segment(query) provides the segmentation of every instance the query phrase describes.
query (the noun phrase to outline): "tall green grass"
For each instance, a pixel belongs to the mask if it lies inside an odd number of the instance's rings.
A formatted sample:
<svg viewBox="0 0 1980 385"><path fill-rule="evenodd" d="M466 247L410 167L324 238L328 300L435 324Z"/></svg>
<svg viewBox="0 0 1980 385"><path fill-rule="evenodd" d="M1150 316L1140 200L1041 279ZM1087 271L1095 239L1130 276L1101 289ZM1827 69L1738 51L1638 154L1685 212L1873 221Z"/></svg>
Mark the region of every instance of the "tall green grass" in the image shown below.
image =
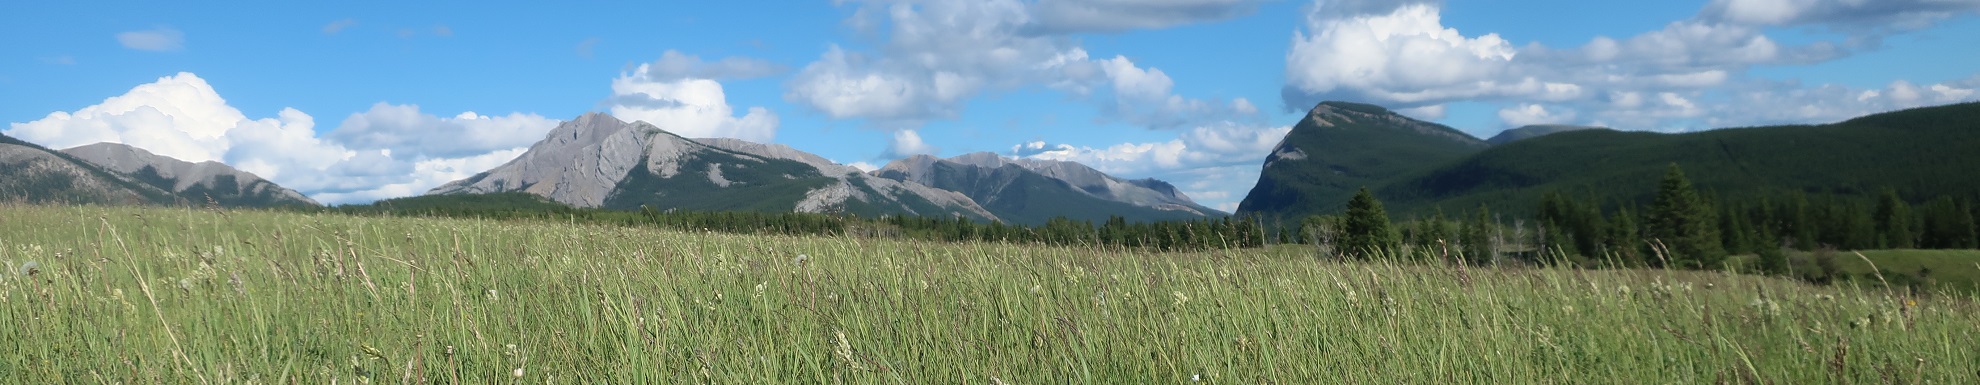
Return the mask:
<svg viewBox="0 0 1980 385"><path fill-rule="evenodd" d="M0 382L25 383L980 383L1603 383L1767 382L1772 383L1980 382L1980 312L1971 296L1910 296L1876 286L1816 287L1765 277L1651 270L1491 269L1317 261L1302 248L1169 254L1124 250L1037 247L991 243L937 244L850 238L745 236L558 224L136 208L0 206L0 259L10 267L0 278Z"/></svg>

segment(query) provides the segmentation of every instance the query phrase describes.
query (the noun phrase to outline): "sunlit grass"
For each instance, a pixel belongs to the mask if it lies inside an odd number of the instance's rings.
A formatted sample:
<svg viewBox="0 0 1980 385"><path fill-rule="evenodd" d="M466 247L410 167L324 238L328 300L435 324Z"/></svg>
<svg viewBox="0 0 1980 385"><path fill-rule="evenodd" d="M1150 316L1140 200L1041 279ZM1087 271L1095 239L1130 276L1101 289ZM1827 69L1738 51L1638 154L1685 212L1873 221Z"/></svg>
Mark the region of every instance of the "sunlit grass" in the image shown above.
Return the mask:
<svg viewBox="0 0 1980 385"><path fill-rule="evenodd" d="M559 224L132 208L0 207L0 335L0 382L511 383L1173 383L1193 380L1236 383L1502 383L1905 382L1968 383L1980 381L1980 313L1969 295L1910 297L1877 286L1816 287L1756 276L1645 270L1491 269L1317 261L1301 248L1174 254L984 243L944 244L849 238L746 236Z"/></svg>

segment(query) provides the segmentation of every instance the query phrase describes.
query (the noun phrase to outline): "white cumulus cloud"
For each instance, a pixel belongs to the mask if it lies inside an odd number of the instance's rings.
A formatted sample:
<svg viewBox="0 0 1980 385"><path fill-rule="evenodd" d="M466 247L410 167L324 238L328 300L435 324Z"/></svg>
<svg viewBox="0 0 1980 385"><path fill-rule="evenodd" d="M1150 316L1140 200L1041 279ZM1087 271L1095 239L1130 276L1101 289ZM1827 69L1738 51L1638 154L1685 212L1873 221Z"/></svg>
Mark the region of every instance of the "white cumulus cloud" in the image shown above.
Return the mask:
<svg viewBox="0 0 1980 385"><path fill-rule="evenodd" d="M1508 127L1518 127L1530 125L1553 124L1562 124L1571 123L1575 117L1576 112L1572 110L1564 110L1559 108L1551 109L1539 104L1522 104L1517 106L1500 109L1497 114Z"/></svg>
<svg viewBox="0 0 1980 385"><path fill-rule="evenodd" d="M898 130L892 134L885 157L896 158L922 154L935 155L940 149L925 142L916 130Z"/></svg>
<svg viewBox="0 0 1980 385"><path fill-rule="evenodd" d="M752 59L726 59L712 63L704 63L697 57L682 55L670 50L659 62L639 65L632 73L623 74L612 81L612 96L607 102L607 108L612 115L628 121L644 121L681 136L693 138L721 137L768 143L774 138L780 122L776 114L763 107L749 107L742 116L735 116L735 109L729 105L723 85L711 77L734 77L761 76L762 71L768 71L768 65Z"/></svg>
<svg viewBox="0 0 1980 385"><path fill-rule="evenodd" d="M1176 129L1254 115L1258 108L1248 100L1195 99L1174 93L1176 80L1160 69L1135 63L1127 57L1093 58L1073 35L1082 32L1164 27L1225 19L1249 13L1260 2L1248 0L1050 0L1035 2L1012 0L845 1L856 9L844 23L874 43L869 51L831 44L816 60L804 66L787 82L785 99L834 119L862 119L870 125L890 130L919 129L927 121L957 118L970 101L982 95L1025 87L1043 87L1096 103L1104 119L1153 129Z"/></svg>
<svg viewBox="0 0 1980 385"><path fill-rule="evenodd" d="M270 118L250 118L229 104L203 79L191 73L180 73L135 87L126 93L71 112L55 112L35 121L10 124L4 134L53 148L65 148L101 142L122 143L181 160L223 162L298 191L326 203L359 203L371 200L417 194L445 182L469 176L514 158L556 125L554 121L530 114L488 116L467 112L444 118L420 112L417 106L378 104L368 111L354 114L333 130L319 136L313 116L289 107Z"/></svg>
<svg viewBox="0 0 1980 385"><path fill-rule="evenodd" d="M1623 37L1595 36L1579 47L1551 47L1538 43L1515 44L1487 31L1459 31L1444 25L1438 1L1314 1L1287 50L1286 82L1281 92L1288 109L1300 109L1328 99L1372 103L1397 109L1441 115L1443 104L1460 101L1497 104L1502 122L1512 123L1588 121L1626 129L1684 130L1710 128L1719 123L1754 122L1763 115L1775 118L1806 114L1756 108L1781 104L1788 100L1817 104L1803 99L1820 95L1846 101L1862 95L1821 91L1829 85L1800 86L1798 82L1774 82L1747 75L1755 67L1808 65L1834 60L1874 46L1886 34L1923 28L1948 17L1980 10L1980 0L1714 0L1693 17L1669 22L1661 28ZM1822 26L1841 35L1776 39L1770 32L1786 26ZM1756 93L1789 98L1763 103L1748 96ZM1902 20L1919 21L1917 26L1892 25Z"/></svg>
<svg viewBox="0 0 1980 385"><path fill-rule="evenodd" d="M1453 100L1543 92L1544 88L1527 79L1520 79L1507 69L1518 54L1511 43L1492 33L1470 38L1441 24L1440 7L1430 4L1407 4L1381 14L1335 14L1335 9L1320 5L1313 7L1304 30L1296 31L1286 58L1286 93L1289 106L1311 105L1322 99L1369 101L1407 107L1439 104Z"/></svg>

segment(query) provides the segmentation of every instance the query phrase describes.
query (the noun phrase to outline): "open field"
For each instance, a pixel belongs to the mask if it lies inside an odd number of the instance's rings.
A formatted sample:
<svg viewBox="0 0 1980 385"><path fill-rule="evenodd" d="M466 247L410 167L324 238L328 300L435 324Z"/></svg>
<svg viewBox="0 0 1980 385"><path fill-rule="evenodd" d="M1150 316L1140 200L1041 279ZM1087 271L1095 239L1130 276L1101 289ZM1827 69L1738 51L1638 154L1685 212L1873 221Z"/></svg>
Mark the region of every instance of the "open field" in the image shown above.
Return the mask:
<svg viewBox="0 0 1980 385"><path fill-rule="evenodd" d="M1861 252L1869 261L1848 252L1840 252L1837 261L1844 271L1860 276L1872 274L1878 270L1914 276L1923 269L1929 273L1925 276L1931 281L1928 286L1944 290L1980 293L1980 250L1870 250ZM1873 261L1876 269L1870 268Z"/></svg>
<svg viewBox="0 0 1980 385"><path fill-rule="evenodd" d="M1906 298L1875 286L1815 287L1773 278L1695 272L1534 269L1510 270L1319 262L1293 248L1176 254L980 243L942 244L843 238L745 236L561 224L134 208L0 206L0 352L0 382L55 383L419 383L1179 383L1741 383L1980 383L1980 309L1970 294Z"/></svg>

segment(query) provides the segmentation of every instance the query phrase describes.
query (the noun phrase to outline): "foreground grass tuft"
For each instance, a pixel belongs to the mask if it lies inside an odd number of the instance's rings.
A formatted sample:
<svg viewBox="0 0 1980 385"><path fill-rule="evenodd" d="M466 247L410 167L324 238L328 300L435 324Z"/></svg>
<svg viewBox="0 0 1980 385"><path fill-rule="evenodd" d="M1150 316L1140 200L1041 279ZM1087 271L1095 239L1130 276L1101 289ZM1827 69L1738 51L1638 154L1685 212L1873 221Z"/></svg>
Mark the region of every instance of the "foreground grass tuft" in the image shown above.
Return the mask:
<svg viewBox="0 0 1980 385"><path fill-rule="evenodd" d="M0 382L515 383L1170 383L1196 381L1240 383L1889 383L1973 383L1980 379L1980 312L1970 295L1913 296L1873 286L1815 287L1772 278L1694 272L1471 268L1317 262L1297 248L1178 254L979 243L931 244L864 239L746 236L555 224L133 208L9 206L0 214L0 351Z"/></svg>

